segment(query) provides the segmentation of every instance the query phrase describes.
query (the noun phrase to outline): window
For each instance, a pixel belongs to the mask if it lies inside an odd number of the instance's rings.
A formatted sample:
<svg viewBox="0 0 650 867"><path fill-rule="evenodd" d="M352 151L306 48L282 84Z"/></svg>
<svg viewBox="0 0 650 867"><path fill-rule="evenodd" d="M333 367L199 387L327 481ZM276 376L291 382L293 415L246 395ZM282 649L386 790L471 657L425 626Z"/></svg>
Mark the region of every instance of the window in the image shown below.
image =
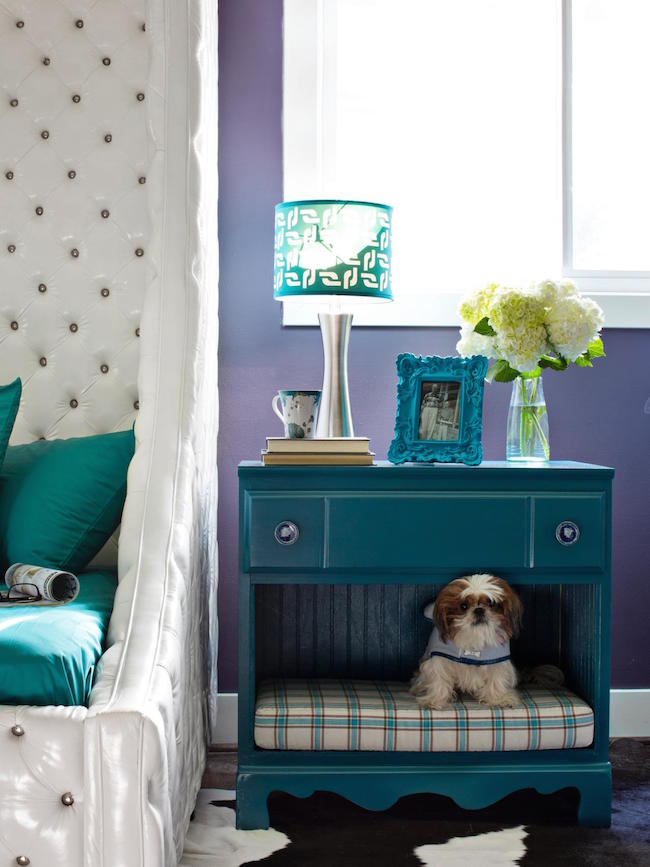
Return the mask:
<svg viewBox="0 0 650 867"><path fill-rule="evenodd" d="M394 206L393 265L394 303L388 308L365 309L354 318L360 324L454 325L459 296L491 280L522 283L546 276L568 275L603 305L609 326L650 326L650 114L646 111L650 61L644 42L650 29L650 3L642 0L421 0L285 0L284 43L284 198L346 198L385 202ZM285 324L305 324L311 315L285 304Z"/></svg>

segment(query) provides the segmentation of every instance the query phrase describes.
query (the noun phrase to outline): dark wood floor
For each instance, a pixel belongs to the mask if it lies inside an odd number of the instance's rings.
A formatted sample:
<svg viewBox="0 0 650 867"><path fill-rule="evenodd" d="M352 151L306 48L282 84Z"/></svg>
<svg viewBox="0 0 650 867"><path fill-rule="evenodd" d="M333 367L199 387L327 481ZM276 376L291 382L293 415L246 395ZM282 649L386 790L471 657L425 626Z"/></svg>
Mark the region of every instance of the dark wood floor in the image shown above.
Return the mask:
<svg viewBox="0 0 650 867"><path fill-rule="evenodd" d="M235 788L235 781L237 769L237 754L236 745L225 745L218 747L214 747L209 750L206 767L202 782L202 787L231 790Z"/></svg>

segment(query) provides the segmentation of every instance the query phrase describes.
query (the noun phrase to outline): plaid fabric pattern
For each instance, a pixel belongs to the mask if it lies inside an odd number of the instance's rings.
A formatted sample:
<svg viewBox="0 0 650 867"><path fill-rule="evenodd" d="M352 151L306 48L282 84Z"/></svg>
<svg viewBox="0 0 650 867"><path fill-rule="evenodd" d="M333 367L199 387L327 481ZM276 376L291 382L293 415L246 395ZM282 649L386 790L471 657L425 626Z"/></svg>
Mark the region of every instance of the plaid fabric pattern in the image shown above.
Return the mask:
<svg viewBox="0 0 650 867"><path fill-rule="evenodd" d="M440 751L509 751L577 748L589 746L593 742L594 714L589 705L567 689L520 688L521 705L513 708L493 708L472 700L462 700L444 711L421 709L408 691L408 684L400 682L342 680L270 680L261 684L258 692L255 717L255 743L260 748L278 750Z"/></svg>

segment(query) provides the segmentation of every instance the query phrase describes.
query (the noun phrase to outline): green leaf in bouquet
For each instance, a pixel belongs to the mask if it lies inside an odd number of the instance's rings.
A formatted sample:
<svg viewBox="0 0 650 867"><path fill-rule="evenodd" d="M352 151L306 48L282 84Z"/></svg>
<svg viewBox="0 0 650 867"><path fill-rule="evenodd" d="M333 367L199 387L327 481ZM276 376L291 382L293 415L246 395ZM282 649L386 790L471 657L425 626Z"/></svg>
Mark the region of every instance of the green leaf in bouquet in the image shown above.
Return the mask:
<svg viewBox="0 0 650 867"><path fill-rule="evenodd" d="M601 338L597 338L590 342L588 346L587 350L585 354L587 358L591 359L601 357L605 357L605 353L603 343Z"/></svg>
<svg viewBox="0 0 650 867"><path fill-rule="evenodd" d="M575 361L576 366L581 367L593 367L592 359L601 357L605 357L604 347L601 338L597 338L590 342L587 349L582 356L578 357Z"/></svg>
<svg viewBox="0 0 650 867"><path fill-rule="evenodd" d="M500 382L511 382L519 376L519 372L511 368L507 361L503 359L499 359L488 371L486 377L489 382L495 381Z"/></svg>
<svg viewBox="0 0 650 867"><path fill-rule="evenodd" d="M496 332L489 323L487 315L478 322L474 328L474 332L484 336L495 336Z"/></svg>
<svg viewBox="0 0 650 867"><path fill-rule="evenodd" d="M550 369L558 371L562 371L567 369L569 361L561 356L557 357L546 355L542 355L539 361L539 367L543 369Z"/></svg>

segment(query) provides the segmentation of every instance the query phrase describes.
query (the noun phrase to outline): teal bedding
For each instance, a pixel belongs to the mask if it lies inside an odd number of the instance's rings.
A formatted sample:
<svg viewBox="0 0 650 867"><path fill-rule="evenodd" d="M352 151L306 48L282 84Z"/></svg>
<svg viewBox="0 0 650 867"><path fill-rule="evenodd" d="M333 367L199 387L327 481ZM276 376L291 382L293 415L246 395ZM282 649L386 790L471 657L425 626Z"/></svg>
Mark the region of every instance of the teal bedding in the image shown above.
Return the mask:
<svg viewBox="0 0 650 867"><path fill-rule="evenodd" d="M74 706L87 704L93 681L95 666L102 652L105 635L112 610L117 581L115 574L103 570L79 574L81 588L78 597L72 602L53 607L9 606L0 603L0 705L57 705ZM7 587L0 584L0 590L4 596Z"/></svg>

